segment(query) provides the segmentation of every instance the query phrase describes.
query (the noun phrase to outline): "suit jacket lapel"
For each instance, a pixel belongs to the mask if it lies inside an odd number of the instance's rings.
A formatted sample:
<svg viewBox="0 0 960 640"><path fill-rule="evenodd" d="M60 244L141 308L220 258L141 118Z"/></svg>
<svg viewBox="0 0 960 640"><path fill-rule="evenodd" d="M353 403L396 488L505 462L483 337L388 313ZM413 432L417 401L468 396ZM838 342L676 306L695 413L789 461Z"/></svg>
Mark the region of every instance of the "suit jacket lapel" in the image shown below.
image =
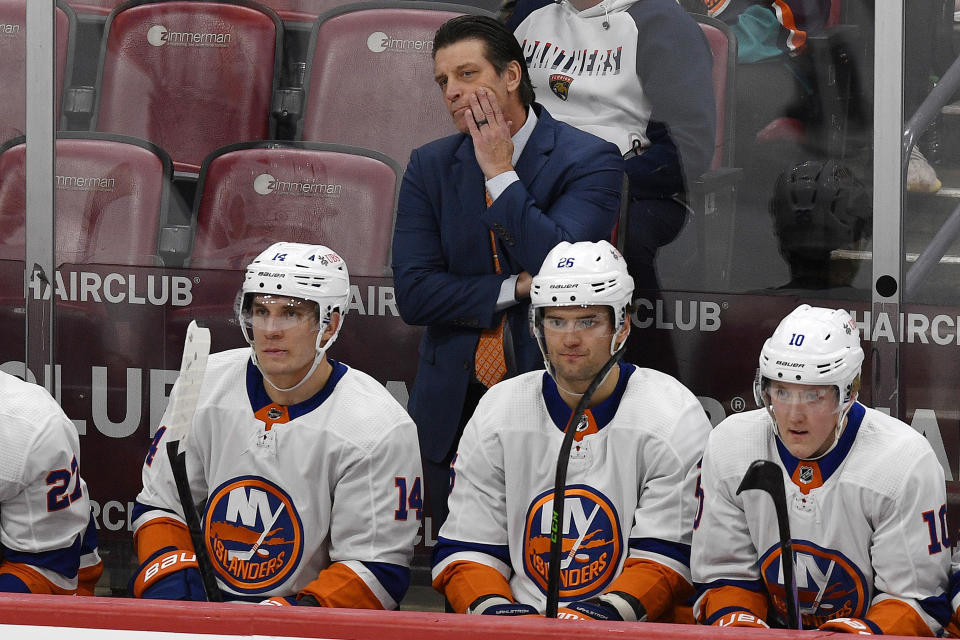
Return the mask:
<svg viewBox="0 0 960 640"><path fill-rule="evenodd" d="M485 206L484 195L485 191L483 174L475 158L472 142L470 136L465 136L456 153L452 169L452 175L456 192L460 201L460 212L466 219L477 220Z"/></svg>
<svg viewBox="0 0 960 640"><path fill-rule="evenodd" d="M531 191L537 176L546 164L550 154L554 150L556 133L556 122L542 107L538 113L538 121L519 159L515 168L520 179Z"/></svg>
<svg viewBox="0 0 960 640"><path fill-rule="evenodd" d="M469 135L465 135L456 152L451 172L456 192L460 203L461 228L470 228L477 224L484 207L485 180L482 171L477 163L472 141ZM555 145L556 123L542 107L538 114L538 121L517 163L515 169L521 181L533 193L533 185L538 175L545 166ZM519 271L508 249L498 243L501 258L506 273L515 273ZM482 246L489 247L489 241L484 237ZM489 256L489 248L484 251Z"/></svg>

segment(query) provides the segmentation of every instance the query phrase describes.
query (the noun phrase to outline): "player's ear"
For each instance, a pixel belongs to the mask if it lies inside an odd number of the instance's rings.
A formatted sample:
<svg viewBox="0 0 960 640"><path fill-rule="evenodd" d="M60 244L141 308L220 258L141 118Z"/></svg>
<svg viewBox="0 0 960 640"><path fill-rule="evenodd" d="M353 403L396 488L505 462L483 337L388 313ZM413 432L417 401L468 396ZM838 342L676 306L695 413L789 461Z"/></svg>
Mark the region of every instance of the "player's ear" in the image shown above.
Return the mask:
<svg viewBox="0 0 960 640"><path fill-rule="evenodd" d="M329 340L336 332L341 321L341 316L339 311L334 311L331 315L330 320L324 330L322 337L323 341Z"/></svg>
<svg viewBox="0 0 960 640"><path fill-rule="evenodd" d="M617 338L617 350L621 347L628 337L631 329L631 323L628 315L627 317L618 333Z"/></svg>

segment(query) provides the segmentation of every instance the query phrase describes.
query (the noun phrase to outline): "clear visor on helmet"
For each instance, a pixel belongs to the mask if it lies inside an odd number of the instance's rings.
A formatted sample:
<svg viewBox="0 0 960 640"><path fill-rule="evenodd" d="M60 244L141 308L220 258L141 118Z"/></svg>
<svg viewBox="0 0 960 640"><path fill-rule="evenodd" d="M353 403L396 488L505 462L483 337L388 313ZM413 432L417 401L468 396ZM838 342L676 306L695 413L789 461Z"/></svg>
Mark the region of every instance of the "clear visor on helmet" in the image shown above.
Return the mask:
<svg viewBox="0 0 960 640"><path fill-rule="evenodd" d="M778 408L785 408L794 409L801 408L808 411L824 413L839 413L843 407L841 403L837 387L830 385L805 385L775 381L764 378L761 389L761 398L764 406L771 408L776 412Z"/></svg>
<svg viewBox="0 0 960 640"><path fill-rule="evenodd" d="M542 338L548 333L553 334L578 332L594 337L603 337L612 336L615 332L610 316L610 310L606 307L584 307L572 306L570 307L547 307L536 310L534 329L536 336Z"/></svg>
<svg viewBox="0 0 960 640"><path fill-rule="evenodd" d="M248 294L248 298L244 300L240 318L248 330L254 329L260 331L282 331L298 327L302 327L312 330L320 330L320 322L317 303L299 298L266 294Z"/></svg>

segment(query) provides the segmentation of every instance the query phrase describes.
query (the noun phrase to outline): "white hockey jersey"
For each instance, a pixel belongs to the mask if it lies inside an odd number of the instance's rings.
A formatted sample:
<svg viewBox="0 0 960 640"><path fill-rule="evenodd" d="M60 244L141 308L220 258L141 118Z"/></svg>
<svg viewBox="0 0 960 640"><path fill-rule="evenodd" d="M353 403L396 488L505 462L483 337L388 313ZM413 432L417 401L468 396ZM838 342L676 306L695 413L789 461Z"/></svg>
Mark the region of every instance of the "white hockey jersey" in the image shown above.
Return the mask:
<svg viewBox="0 0 960 640"><path fill-rule="evenodd" d="M909 605L934 633L939 629L939 611L947 584L950 551L947 539L944 472L926 440L907 424L855 402L837 446L817 462L795 459L772 432L771 418L764 409L733 415L720 424L710 436L702 467L703 512L693 536L692 569L699 596L694 610L700 620L710 623L729 609L729 604L719 600L708 602L712 590L732 585L768 594L776 616L785 621L786 612L777 521L772 499L758 490L735 494L749 464L758 459L774 460L783 470L801 614L805 628L815 628L830 619L840 617L868 618L869 608L890 598Z"/></svg>
<svg viewBox="0 0 960 640"><path fill-rule="evenodd" d="M698 400L675 379L656 371L621 363L618 385L612 396L590 410L588 422L581 422L569 459L563 525L560 602L583 600L599 594L620 574L627 558L644 558L663 564L690 581L689 552L692 524L698 506L695 491L700 457L711 426ZM497 384L484 395L463 434L453 466L453 488L449 499L450 513L440 532L434 555L433 579L454 563L466 560L492 567L505 577L516 601L545 610L554 483L563 430L572 412L560 397L552 377L537 370Z"/></svg>
<svg viewBox="0 0 960 640"><path fill-rule="evenodd" d="M52 397L41 387L0 372L0 512L0 540L3 563L27 564L58 588L70 592L76 589L81 550L81 537L90 522L90 502L79 471L80 455L78 432Z"/></svg>
<svg viewBox="0 0 960 640"><path fill-rule="evenodd" d="M258 600L272 596L294 596L332 563L343 563L359 576L386 609L395 609L409 583L409 563L422 514L420 498L421 469L415 424L381 384L366 374L334 361L331 377L323 389L307 401L288 407L274 404L266 394L259 370L249 360L250 349L238 349L210 355L192 429L185 442L187 469L195 502L205 504L202 521L208 551L226 599ZM159 430L143 467L143 489L137 499L134 526L137 530L155 518L183 517L166 450L166 435Z"/></svg>

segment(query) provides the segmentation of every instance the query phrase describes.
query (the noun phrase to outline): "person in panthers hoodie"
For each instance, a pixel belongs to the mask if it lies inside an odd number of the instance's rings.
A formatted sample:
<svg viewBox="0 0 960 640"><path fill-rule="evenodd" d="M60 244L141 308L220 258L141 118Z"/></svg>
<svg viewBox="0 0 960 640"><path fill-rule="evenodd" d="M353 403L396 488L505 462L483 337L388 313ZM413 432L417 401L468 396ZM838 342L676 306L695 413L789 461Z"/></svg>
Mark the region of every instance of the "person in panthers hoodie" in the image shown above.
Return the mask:
<svg viewBox="0 0 960 640"><path fill-rule="evenodd" d="M654 261L657 249L673 240L684 224L688 209L685 202L688 186L710 167L715 148L716 112L712 81L712 56L704 35L694 19L674 0L566 0L538 8L524 17L522 0L508 25L520 23L515 30L539 99L555 118L587 131L616 144L625 155L630 191L630 213L624 252L637 289L659 290Z"/></svg>

